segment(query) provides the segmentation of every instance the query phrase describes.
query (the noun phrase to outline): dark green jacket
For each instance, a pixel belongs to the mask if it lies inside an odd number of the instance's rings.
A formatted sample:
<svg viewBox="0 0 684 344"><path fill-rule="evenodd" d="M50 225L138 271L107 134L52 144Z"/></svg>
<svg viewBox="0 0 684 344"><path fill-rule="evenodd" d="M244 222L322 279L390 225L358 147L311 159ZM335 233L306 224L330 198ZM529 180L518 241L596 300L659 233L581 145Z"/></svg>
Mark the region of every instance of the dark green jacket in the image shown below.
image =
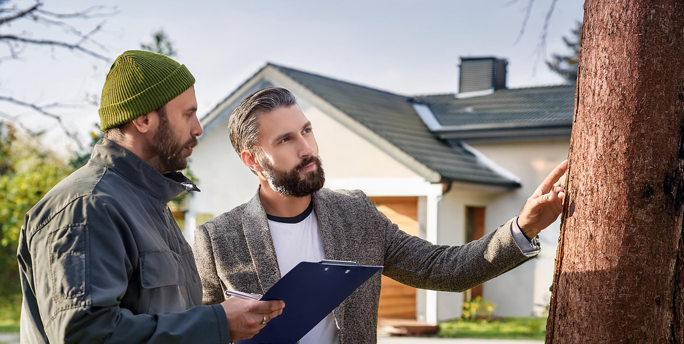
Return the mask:
<svg viewBox="0 0 684 344"><path fill-rule="evenodd" d="M24 300L21 317L21 343L229 343L228 323L221 305L202 306L202 289L191 249L181 233L166 204L178 194L195 186L179 173L164 176L137 156L111 141L106 140L96 145L89 163L59 183L27 214L21 233L18 256Z"/></svg>

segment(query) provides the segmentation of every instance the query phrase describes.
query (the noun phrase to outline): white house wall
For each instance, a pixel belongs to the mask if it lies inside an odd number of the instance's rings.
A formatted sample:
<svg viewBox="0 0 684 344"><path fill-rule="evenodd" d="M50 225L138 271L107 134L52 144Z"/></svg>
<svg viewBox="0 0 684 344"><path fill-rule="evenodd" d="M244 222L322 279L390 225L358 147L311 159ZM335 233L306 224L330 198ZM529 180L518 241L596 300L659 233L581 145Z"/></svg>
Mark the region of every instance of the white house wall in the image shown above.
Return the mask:
<svg viewBox="0 0 684 344"><path fill-rule="evenodd" d="M306 103L303 99L298 98L303 111L312 124L315 137L319 147L319 154L322 159L327 179L390 178L420 178L417 174L375 146L315 107Z"/></svg>
<svg viewBox="0 0 684 344"><path fill-rule="evenodd" d="M193 172L199 179L198 187L203 191L194 195L191 201L191 211L195 214L211 214L215 216L225 212L247 201L255 194L258 184L258 179L242 162L230 143L226 120L225 123L219 123L209 132L204 134L194 151L190 160L190 165Z"/></svg>
<svg viewBox="0 0 684 344"><path fill-rule="evenodd" d="M485 224L487 232L517 215L527 199L555 167L568 157L569 140L534 141L516 143L494 144L470 144L475 148L500 165L521 178L522 188L494 196L487 206ZM552 283L554 262L559 234L559 220L539 234L542 250L538 257L509 272L486 283L484 287L484 299L498 304L495 311L498 316L519 316L540 315L549 301L550 295L549 288Z"/></svg>
<svg viewBox="0 0 684 344"><path fill-rule="evenodd" d="M440 202L439 215L438 243L442 245L456 246L465 244L466 220L466 208L470 206L481 207L486 207L491 196L483 192L471 191L467 191L460 189L456 186L443 195ZM438 312L437 316L439 321L460 317L462 312L463 298L463 293L443 292L437 292L438 303Z"/></svg>

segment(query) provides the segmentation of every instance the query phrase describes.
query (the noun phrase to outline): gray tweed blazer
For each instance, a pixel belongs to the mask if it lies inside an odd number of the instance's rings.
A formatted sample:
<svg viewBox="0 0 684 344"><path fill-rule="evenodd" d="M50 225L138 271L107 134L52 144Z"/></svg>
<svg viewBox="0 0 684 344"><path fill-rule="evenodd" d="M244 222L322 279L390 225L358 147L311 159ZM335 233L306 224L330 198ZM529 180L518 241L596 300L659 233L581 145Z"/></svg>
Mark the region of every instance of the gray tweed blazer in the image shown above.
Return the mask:
<svg viewBox="0 0 684 344"><path fill-rule="evenodd" d="M314 210L316 214L327 259L353 261L359 264L384 266L383 274L407 285L419 288L455 292L467 290L512 269L528 259L516 244L511 232L511 220L483 238L462 246L434 245L425 240L405 233L379 211L362 191L334 191L322 189L313 195ZM203 303L207 305L216 304L225 300L224 289L263 294L281 278L266 215L258 193L250 201L201 225L196 229L193 249L203 289ZM340 344L377 343L376 333L381 279L379 273L362 285L333 312L339 329Z"/></svg>

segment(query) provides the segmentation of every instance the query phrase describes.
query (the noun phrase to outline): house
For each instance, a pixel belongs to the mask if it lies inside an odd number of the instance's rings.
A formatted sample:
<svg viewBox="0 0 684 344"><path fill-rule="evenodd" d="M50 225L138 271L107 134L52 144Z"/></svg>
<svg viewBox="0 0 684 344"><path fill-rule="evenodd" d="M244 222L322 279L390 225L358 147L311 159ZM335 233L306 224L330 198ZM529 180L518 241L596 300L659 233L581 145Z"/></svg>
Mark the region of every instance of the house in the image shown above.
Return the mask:
<svg viewBox="0 0 684 344"><path fill-rule="evenodd" d="M437 95L405 96L274 64L266 65L231 93L201 120L205 131L191 158L191 165L202 190L191 199L185 222L185 234L190 242L196 225L249 200L257 191L258 179L244 166L231 146L227 129L229 115L244 97L264 87L277 86L287 88L296 96L303 111L313 124L326 174L326 187L334 189L359 189L364 191L378 207L403 230L438 244L461 245L482 236L518 214L525 201L554 167L567 157L574 104L574 85L506 89L506 60L491 57L461 58L458 93ZM465 293L456 293L416 290L384 277L380 309L380 317L410 318L432 323L460 316L463 302L477 295L497 304L495 314L501 316L525 316L542 313L549 297L559 226L558 221L540 235L543 249L538 258Z"/></svg>

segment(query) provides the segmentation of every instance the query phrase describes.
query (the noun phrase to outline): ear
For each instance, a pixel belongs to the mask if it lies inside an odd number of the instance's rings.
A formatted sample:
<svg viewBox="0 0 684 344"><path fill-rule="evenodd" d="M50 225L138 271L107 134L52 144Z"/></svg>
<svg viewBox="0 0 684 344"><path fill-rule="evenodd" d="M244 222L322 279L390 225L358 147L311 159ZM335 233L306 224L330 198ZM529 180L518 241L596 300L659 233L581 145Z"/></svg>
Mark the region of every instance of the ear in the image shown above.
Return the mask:
<svg viewBox="0 0 684 344"><path fill-rule="evenodd" d="M258 173L263 171L263 169L260 164L257 160L255 156L249 152L245 150L243 150L240 155L242 162L249 168L253 171Z"/></svg>
<svg viewBox="0 0 684 344"><path fill-rule="evenodd" d="M154 111L147 114L140 116L136 118L130 122L141 134L145 134L151 131L153 126L158 122L158 115Z"/></svg>

